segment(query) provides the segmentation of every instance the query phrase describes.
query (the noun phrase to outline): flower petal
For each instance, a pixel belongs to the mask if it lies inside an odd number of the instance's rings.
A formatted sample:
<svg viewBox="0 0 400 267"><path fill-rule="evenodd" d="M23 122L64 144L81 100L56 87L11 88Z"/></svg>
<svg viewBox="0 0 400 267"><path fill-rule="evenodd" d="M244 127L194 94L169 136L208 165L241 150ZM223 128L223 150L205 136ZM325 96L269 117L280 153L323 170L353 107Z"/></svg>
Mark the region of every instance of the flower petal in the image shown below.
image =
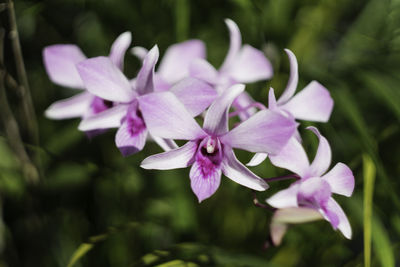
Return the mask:
<svg viewBox="0 0 400 267"><path fill-rule="evenodd" d="M271 78L273 74L272 66L268 59L265 56L263 52L249 45L244 45L240 50L237 56L234 60L229 68L229 75L236 81L242 83L250 83Z"/></svg>
<svg viewBox="0 0 400 267"><path fill-rule="evenodd" d="M281 96L278 100L277 102L280 106L281 105L287 102L294 94L296 90L298 83L298 65L297 60L293 52L288 49L284 49L287 54L289 58L290 66L290 75L288 83L284 91Z"/></svg>
<svg viewBox="0 0 400 267"><path fill-rule="evenodd" d="M140 96L141 95L142 95L150 93L154 91L154 74L155 66L157 62L159 56L159 52L158 47L156 44L148 53L145 57L143 61L143 64L137 76L136 83L136 89Z"/></svg>
<svg viewBox="0 0 400 267"><path fill-rule="evenodd" d="M268 184L262 179L252 172L247 168L240 162L239 162L234 154L233 149L225 147L224 150L224 159L222 163L222 170L223 174L235 182L242 185L257 191L263 191L269 188Z"/></svg>
<svg viewBox="0 0 400 267"><path fill-rule="evenodd" d="M51 119L65 119L69 118L82 117L88 109L92 100L94 96L87 92L84 92L73 96L69 98L57 101L50 105L45 112L45 116Z"/></svg>
<svg viewBox="0 0 400 267"><path fill-rule="evenodd" d="M320 134L317 128L313 127L307 127L307 129L312 131L319 139L319 144L317 152L315 157L310 167L310 176L322 176L326 171L330 165L331 161L331 149L329 144L326 138Z"/></svg>
<svg viewBox="0 0 400 267"><path fill-rule="evenodd" d="M302 178L306 176L308 172L310 165L308 160L307 155L302 146L296 139L297 138L292 137L288 142L286 146L276 155L269 156L271 163L275 166L283 168L291 171L297 174Z"/></svg>
<svg viewBox="0 0 400 267"><path fill-rule="evenodd" d="M221 178L221 169L217 168L210 172L204 173L201 165L196 160L192 166L189 174L191 182L191 186L192 190L198 198L199 203L213 195L219 187Z"/></svg>
<svg viewBox="0 0 400 267"><path fill-rule="evenodd" d="M340 194L349 197L352 195L354 188L354 183L355 183L353 174L350 168L346 165L342 163L338 163L326 174L321 178L328 182L331 188L333 193Z"/></svg>
<svg viewBox="0 0 400 267"><path fill-rule="evenodd" d="M47 46L43 51L43 58L46 70L49 77L51 81L59 85L68 87L72 88L76 88L83 89L84 87L83 83L79 74L76 68L76 64L86 59L86 56L82 52L78 46L74 45L67 44L65 45L57 45Z"/></svg>
<svg viewBox="0 0 400 267"><path fill-rule="evenodd" d="M350 224L347 217L342 209L338 203L332 198L330 198L327 204L325 214L324 213L325 218L329 221L334 229L339 229L342 233L347 239L351 239L352 235L352 232ZM328 219L333 217L338 219L338 224L337 224L333 222Z"/></svg>
<svg viewBox="0 0 400 267"><path fill-rule="evenodd" d="M232 104L233 107L237 110L243 110L239 113L239 117L241 121L247 120L250 117L256 113L257 109L252 107L253 108L248 108L249 106L255 102L252 98L248 93L244 91L237 97L236 98Z"/></svg>
<svg viewBox="0 0 400 267"><path fill-rule="evenodd" d="M249 166L257 166L263 162L268 156L268 154L266 153L256 153L252 158L246 165Z"/></svg>
<svg viewBox="0 0 400 267"><path fill-rule="evenodd" d="M101 98L112 101L126 103L131 101L137 95L131 88L131 86L128 80L120 70L112 62L108 57L94 57L86 60L78 64L77 67L85 86L89 92L100 97Z"/></svg>
<svg viewBox="0 0 400 267"><path fill-rule="evenodd" d="M166 139L150 135L152 140L158 144L164 151L169 151L173 149L178 148L178 145L173 141L175 140L170 139Z"/></svg>
<svg viewBox="0 0 400 267"><path fill-rule="evenodd" d="M276 98L274 93L274 89L271 87L270 87L268 99L268 109L273 110L271 111L275 111L277 109L277 105Z"/></svg>
<svg viewBox="0 0 400 267"><path fill-rule="evenodd" d="M115 139L116 145L124 157L131 155L138 152L142 150L146 142L148 131L144 128L137 131L132 131L132 127L128 121L129 120L125 120L117 131Z"/></svg>
<svg viewBox="0 0 400 267"><path fill-rule="evenodd" d="M167 49L158 69L157 73L166 81L171 84L173 84L186 77L189 75L189 66L193 60L202 58L201 59L205 58L206 51L204 43L200 40L193 39L180 43L172 45Z"/></svg>
<svg viewBox="0 0 400 267"><path fill-rule="evenodd" d="M152 135L169 139L173 139L194 140L206 135L206 134L192 117L181 102L170 92L161 92L159 93L154 93L142 96L138 98L140 107L147 126Z"/></svg>
<svg viewBox="0 0 400 267"><path fill-rule="evenodd" d="M330 95L328 90L326 88L316 81L312 81L311 83L306 86L303 90L298 93L285 104L280 107L293 115L297 119L310 121L327 122L331 114L333 107L333 100Z"/></svg>
<svg viewBox="0 0 400 267"><path fill-rule="evenodd" d="M202 80L211 84L216 84L218 80L218 73L217 71L210 63L203 59L194 59L189 66L189 76L192 77Z"/></svg>
<svg viewBox="0 0 400 267"><path fill-rule="evenodd" d="M228 115L229 109L233 101L238 95L244 91L245 86L242 84L236 84L224 91L222 95L217 98L209 108L205 116L203 127L206 131L210 134L220 135L228 132Z"/></svg>
<svg viewBox="0 0 400 267"><path fill-rule="evenodd" d="M281 209L281 208L298 207L297 199L297 195L299 188L299 184L295 183L296 184L292 184L289 188L279 191L265 201L270 205L270 206Z"/></svg>
<svg viewBox="0 0 400 267"><path fill-rule="evenodd" d="M112 62L121 70L123 70L124 62L124 58L126 51L129 47L131 43L132 37L131 33L127 31L119 35L112 45L111 47L110 54L109 56Z"/></svg>
<svg viewBox="0 0 400 267"><path fill-rule="evenodd" d="M241 38L241 34L237 24L233 21L230 19L225 19L225 22L228 28L230 35L230 44L228 52L225 58L223 63L220 68L220 71L223 71L229 69L231 65L237 56L238 53L241 47L241 42L242 42Z"/></svg>
<svg viewBox="0 0 400 267"><path fill-rule="evenodd" d="M214 101L217 96L215 89L208 84L202 81L195 78L185 78L173 86L170 90L184 105L190 114L190 115L194 117L200 114Z"/></svg>
<svg viewBox="0 0 400 267"><path fill-rule="evenodd" d="M132 54L138 58L139 59L143 61L148 52L148 50L146 48L138 46L133 47L130 51L131 53Z"/></svg>
<svg viewBox="0 0 400 267"><path fill-rule="evenodd" d="M126 115L128 109L128 105L123 105L121 104L94 115L89 117L82 120L78 127L79 131L88 131L100 129L117 128L121 126L121 121Z"/></svg>
<svg viewBox="0 0 400 267"><path fill-rule="evenodd" d="M169 170L171 169L184 168L189 166L196 152L197 148L197 143L190 141L184 145L178 148L165 152L153 155L146 158L142 161L141 166L142 168L147 169Z"/></svg>
<svg viewBox="0 0 400 267"><path fill-rule="evenodd" d="M319 209L324 207L331 196L331 189L328 183L319 177L312 177L301 181L298 192L297 197L298 204L301 206L310 206L316 209Z"/></svg>
<svg viewBox="0 0 400 267"><path fill-rule="evenodd" d="M220 138L221 142L231 147L238 148L252 152L259 152L273 154L277 154L287 143L294 133L297 125L294 121L285 117L278 113L267 110L262 110L227 133Z"/></svg>

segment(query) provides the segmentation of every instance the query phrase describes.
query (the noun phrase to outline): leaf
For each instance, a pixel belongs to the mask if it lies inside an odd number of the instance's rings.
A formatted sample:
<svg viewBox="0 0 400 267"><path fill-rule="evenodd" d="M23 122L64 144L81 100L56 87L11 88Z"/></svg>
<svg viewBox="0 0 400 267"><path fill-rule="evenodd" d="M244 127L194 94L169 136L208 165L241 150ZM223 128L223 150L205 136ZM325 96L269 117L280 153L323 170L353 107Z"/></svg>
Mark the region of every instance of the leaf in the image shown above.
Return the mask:
<svg viewBox="0 0 400 267"><path fill-rule="evenodd" d="M67 266L67 267L71 267L74 266L75 263L89 251L93 248L94 245L89 243L82 243L78 248L73 254Z"/></svg>
<svg viewBox="0 0 400 267"><path fill-rule="evenodd" d="M373 195L375 176L376 171L375 166L371 158L367 155L363 155L363 161L364 183L364 242L364 263L366 267L371 267L371 228L372 213Z"/></svg>

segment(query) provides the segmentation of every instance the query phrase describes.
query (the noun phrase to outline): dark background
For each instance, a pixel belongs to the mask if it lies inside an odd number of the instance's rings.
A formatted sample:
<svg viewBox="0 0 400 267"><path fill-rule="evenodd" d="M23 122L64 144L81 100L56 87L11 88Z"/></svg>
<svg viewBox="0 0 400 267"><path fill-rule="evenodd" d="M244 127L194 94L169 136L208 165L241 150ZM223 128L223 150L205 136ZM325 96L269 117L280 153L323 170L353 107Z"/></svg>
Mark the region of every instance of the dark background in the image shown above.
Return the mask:
<svg viewBox="0 0 400 267"><path fill-rule="evenodd" d="M40 180L36 184L27 180L17 156L10 147L2 123L0 142L0 266L66 266L79 246L85 242L93 245L74 266L151 266L163 263L167 266L286 266L363 266L364 251L363 225L372 219L363 215L363 209L371 206L363 203L366 168L376 168L373 202L372 233L372 266L393 266L400 261L400 142L400 1L380 0L267 1L227 0L221 1L157 0L37 1L17 0L15 6L21 43L40 135L38 146L30 139L27 124L35 117L25 118L21 108L26 99L14 90L7 88L7 100L18 122L25 148L31 157L40 167ZM289 66L284 48L290 48L298 57L300 80L298 90L314 79L327 87L336 103L329 124L315 124L328 139L333 149L333 165L340 161L349 165L355 174L356 187L352 198L336 196L349 218L353 231L353 240L347 240L324 220L290 228L281 246L264 248L268 235L271 214L266 210L254 206L251 191L225 178L214 196L200 204L190 189L189 170L151 171L139 169L139 164L144 158L161 150L150 141L141 153L123 159L114 144L114 130L90 140L76 129L80 120L53 121L44 117L44 111L52 102L73 95L76 91L53 85L45 73L41 53L45 46L60 43L76 43L88 57L108 54L111 43L123 31L132 31L133 44L150 48L157 43L162 56L166 48L173 43L191 38L201 39L207 44L207 59L218 68L229 46L229 36L223 18L232 18L241 29L243 42L263 50L274 66L273 80L247 86L247 91L262 104L267 102L267 90L271 85L279 96L288 80ZM252 170L264 178L288 173L265 162ZM6 70L16 77L14 59L9 39L5 38L4 50ZM311 123L302 123L301 130L310 158L314 155L317 143L313 136L303 129ZM134 77L140 65L140 61L128 53L125 59L127 77ZM290 182L271 183L271 189L257 195L260 202ZM9 26L7 11L0 12L2 26L8 34ZM237 153L243 163L250 159L250 154Z"/></svg>

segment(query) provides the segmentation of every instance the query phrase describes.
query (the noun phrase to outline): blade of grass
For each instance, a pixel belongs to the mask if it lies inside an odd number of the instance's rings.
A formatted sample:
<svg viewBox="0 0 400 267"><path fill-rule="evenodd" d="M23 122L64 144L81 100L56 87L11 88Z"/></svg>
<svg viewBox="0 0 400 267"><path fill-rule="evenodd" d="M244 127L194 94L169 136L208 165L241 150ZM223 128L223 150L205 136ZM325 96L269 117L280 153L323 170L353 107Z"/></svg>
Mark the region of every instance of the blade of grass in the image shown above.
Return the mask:
<svg viewBox="0 0 400 267"><path fill-rule="evenodd" d="M364 221L364 267L371 267L371 231L372 225L371 227L372 212L373 196L375 177L376 171L375 166L372 160L368 155L364 154L363 157L363 162L364 184L364 217L363 215Z"/></svg>

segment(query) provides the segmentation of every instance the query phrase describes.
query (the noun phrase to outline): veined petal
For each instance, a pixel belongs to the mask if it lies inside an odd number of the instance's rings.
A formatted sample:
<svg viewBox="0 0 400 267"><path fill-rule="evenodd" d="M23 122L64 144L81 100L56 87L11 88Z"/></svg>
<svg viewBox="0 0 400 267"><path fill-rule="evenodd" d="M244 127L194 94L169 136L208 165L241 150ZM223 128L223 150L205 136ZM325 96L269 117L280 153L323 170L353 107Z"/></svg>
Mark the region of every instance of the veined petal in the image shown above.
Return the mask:
<svg viewBox="0 0 400 267"><path fill-rule="evenodd" d="M353 174L350 168L346 165L342 163L337 163L330 171L323 176L322 175L322 179L328 182L331 188L333 193L340 194L349 197L352 195L354 188L354 183L355 183Z"/></svg>
<svg viewBox="0 0 400 267"><path fill-rule="evenodd" d="M150 156L143 160L140 166L145 169L150 169L167 170L181 168L185 168L190 165L195 154L197 149L197 143L190 141L184 145L178 148L170 150L166 152L161 153Z"/></svg>
<svg viewBox="0 0 400 267"><path fill-rule="evenodd" d="M180 43L172 45L167 49L158 69L157 73L166 81L171 84L173 84L186 77L189 75L189 66L193 60L202 58L201 59L205 58L206 51L204 43L200 40L193 39Z"/></svg>
<svg viewBox="0 0 400 267"><path fill-rule="evenodd" d="M136 85L136 90L138 91L139 95L142 95L147 94L154 91L154 73L155 65L157 62L159 56L159 52L158 47L156 44L148 53L145 57L143 61L143 64L137 76Z"/></svg>
<svg viewBox="0 0 400 267"><path fill-rule="evenodd" d="M256 153L252 158L246 165L249 166L257 166L263 162L268 156L268 154L266 153Z"/></svg>
<svg viewBox="0 0 400 267"><path fill-rule="evenodd" d="M296 90L298 83L298 65L297 60L293 52L288 49L284 49L287 54L289 58L290 66L290 75L288 83L284 91L281 96L278 100L277 102L280 106L281 105L287 102L294 94Z"/></svg>
<svg viewBox="0 0 400 267"><path fill-rule="evenodd" d="M133 47L130 51L131 53L139 59L143 61L148 52L148 50L146 48L138 46Z"/></svg>
<svg viewBox="0 0 400 267"><path fill-rule="evenodd" d="M189 66L189 76L192 77L202 80L211 84L216 84L218 80L218 73L217 71L210 63L203 59L194 59Z"/></svg>
<svg viewBox="0 0 400 267"><path fill-rule="evenodd" d="M299 185L297 184L292 184L289 188L279 191L265 201L270 205L270 206L281 209L281 208L298 207L297 198L297 194L299 189Z"/></svg>
<svg viewBox="0 0 400 267"><path fill-rule="evenodd" d="M319 139L319 144L317 152L315 157L310 167L310 176L322 176L326 171L330 165L331 161L331 149L329 144L326 138L320 134L317 128L313 127L307 127L307 129L312 131Z"/></svg>
<svg viewBox="0 0 400 267"><path fill-rule="evenodd" d="M342 209L338 203L332 198L330 198L328 202L325 210L325 214L323 214L325 217L331 224L334 229L339 229L342 233L347 239L351 239L352 235L352 232L350 224L347 217ZM334 224L329 218L332 218L330 217L334 217L338 219L338 224Z"/></svg>
<svg viewBox="0 0 400 267"><path fill-rule="evenodd" d="M208 84L202 81L195 78L185 78L173 86L170 90L184 105L190 114L190 115L194 117L200 114L214 101L217 96L215 89Z"/></svg>
<svg viewBox="0 0 400 267"><path fill-rule="evenodd" d="M46 70L49 77L51 81L59 85L68 87L72 88L83 89L84 85L76 68L76 64L86 59L86 56L82 52L78 46L69 44L63 45L57 45L47 46L43 51L43 58Z"/></svg>
<svg viewBox="0 0 400 267"><path fill-rule="evenodd" d="M142 150L146 142L148 132L146 128L135 129L130 122L126 119L118 130L115 139L116 145L124 157L131 155L138 152Z"/></svg>
<svg viewBox="0 0 400 267"><path fill-rule="evenodd" d="M271 78L273 74L272 66L268 59L265 56L263 52L249 45L244 45L240 50L237 56L234 60L229 68L229 75L236 81L242 83L250 83Z"/></svg>
<svg viewBox="0 0 400 267"><path fill-rule="evenodd" d="M225 22L228 28L230 35L230 44L228 52L221 67L220 66L220 71L223 71L228 70L235 59L241 47L242 40L241 39L241 34L239 29L236 23L230 19L225 19Z"/></svg>
<svg viewBox="0 0 400 267"><path fill-rule="evenodd" d="M287 169L297 174L301 177L304 177L307 173L309 169L310 165L308 160L307 155L302 146L296 139L297 138L292 137L288 142L286 146L276 155L269 156L271 163L275 166L282 168Z"/></svg>
<svg viewBox="0 0 400 267"><path fill-rule="evenodd" d="M51 119L65 119L69 118L82 117L88 109L92 100L94 96L87 92L83 92L72 97L55 102L49 106L45 112L45 116Z"/></svg>
<svg viewBox="0 0 400 267"><path fill-rule="evenodd" d="M117 128L121 126L122 119L125 117L128 109L128 105L123 105L121 104L89 117L82 120L78 127L79 130L84 131L89 131L98 129Z"/></svg>
<svg viewBox="0 0 400 267"><path fill-rule="evenodd" d="M228 130L228 115L229 109L233 101L238 95L244 91L245 86L242 84L236 84L229 88L224 91L222 95L217 98L209 108L205 116L203 127L209 134L213 134L218 135L225 134Z"/></svg>
<svg viewBox="0 0 400 267"><path fill-rule="evenodd" d="M123 70L124 62L124 58L126 51L129 47L131 43L132 37L131 33L127 31L119 35L112 45L109 56L112 62L121 70Z"/></svg>
<svg viewBox="0 0 400 267"><path fill-rule="evenodd" d="M206 135L206 134L192 117L181 102L170 92L162 92L158 93L154 93L142 96L138 98L139 104L141 110L147 126L152 135L169 139L173 139L194 140Z"/></svg>
<svg viewBox="0 0 400 267"><path fill-rule="evenodd" d="M259 152L273 154L278 154L287 143L294 133L297 125L294 121L285 117L278 113L267 110L262 110L227 133L220 138L221 142L235 148L238 148L252 152Z"/></svg>
<svg viewBox="0 0 400 267"><path fill-rule="evenodd" d="M112 101L125 103L129 102L136 97L136 93L131 88L131 86L128 80L116 65L107 57L94 57L96 58L91 58L79 63L77 66L79 73L88 91L95 95L107 100Z"/></svg>
<svg viewBox="0 0 400 267"><path fill-rule="evenodd" d="M257 191L263 191L269 188L268 184L262 179L252 172L247 168L240 162L239 162L234 154L233 150L230 148L224 147L224 159L222 163L222 170L223 174L235 182L242 185Z"/></svg>
<svg viewBox="0 0 400 267"><path fill-rule="evenodd" d="M333 100L330 95L328 90L326 88L316 81L312 81L311 83L306 86L303 90L298 93L286 103L280 107L293 115L296 119L312 121L324 122L328 121L332 111L333 107Z"/></svg>
<svg viewBox="0 0 400 267"><path fill-rule="evenodd" d="M216 168L210 171L204 172L203 167L196 160L192 166L189 174L191 182L191 186L192 190L198 198L199 203L213 195L218 188L220 184L221 176L221 168Z"/></svg>

